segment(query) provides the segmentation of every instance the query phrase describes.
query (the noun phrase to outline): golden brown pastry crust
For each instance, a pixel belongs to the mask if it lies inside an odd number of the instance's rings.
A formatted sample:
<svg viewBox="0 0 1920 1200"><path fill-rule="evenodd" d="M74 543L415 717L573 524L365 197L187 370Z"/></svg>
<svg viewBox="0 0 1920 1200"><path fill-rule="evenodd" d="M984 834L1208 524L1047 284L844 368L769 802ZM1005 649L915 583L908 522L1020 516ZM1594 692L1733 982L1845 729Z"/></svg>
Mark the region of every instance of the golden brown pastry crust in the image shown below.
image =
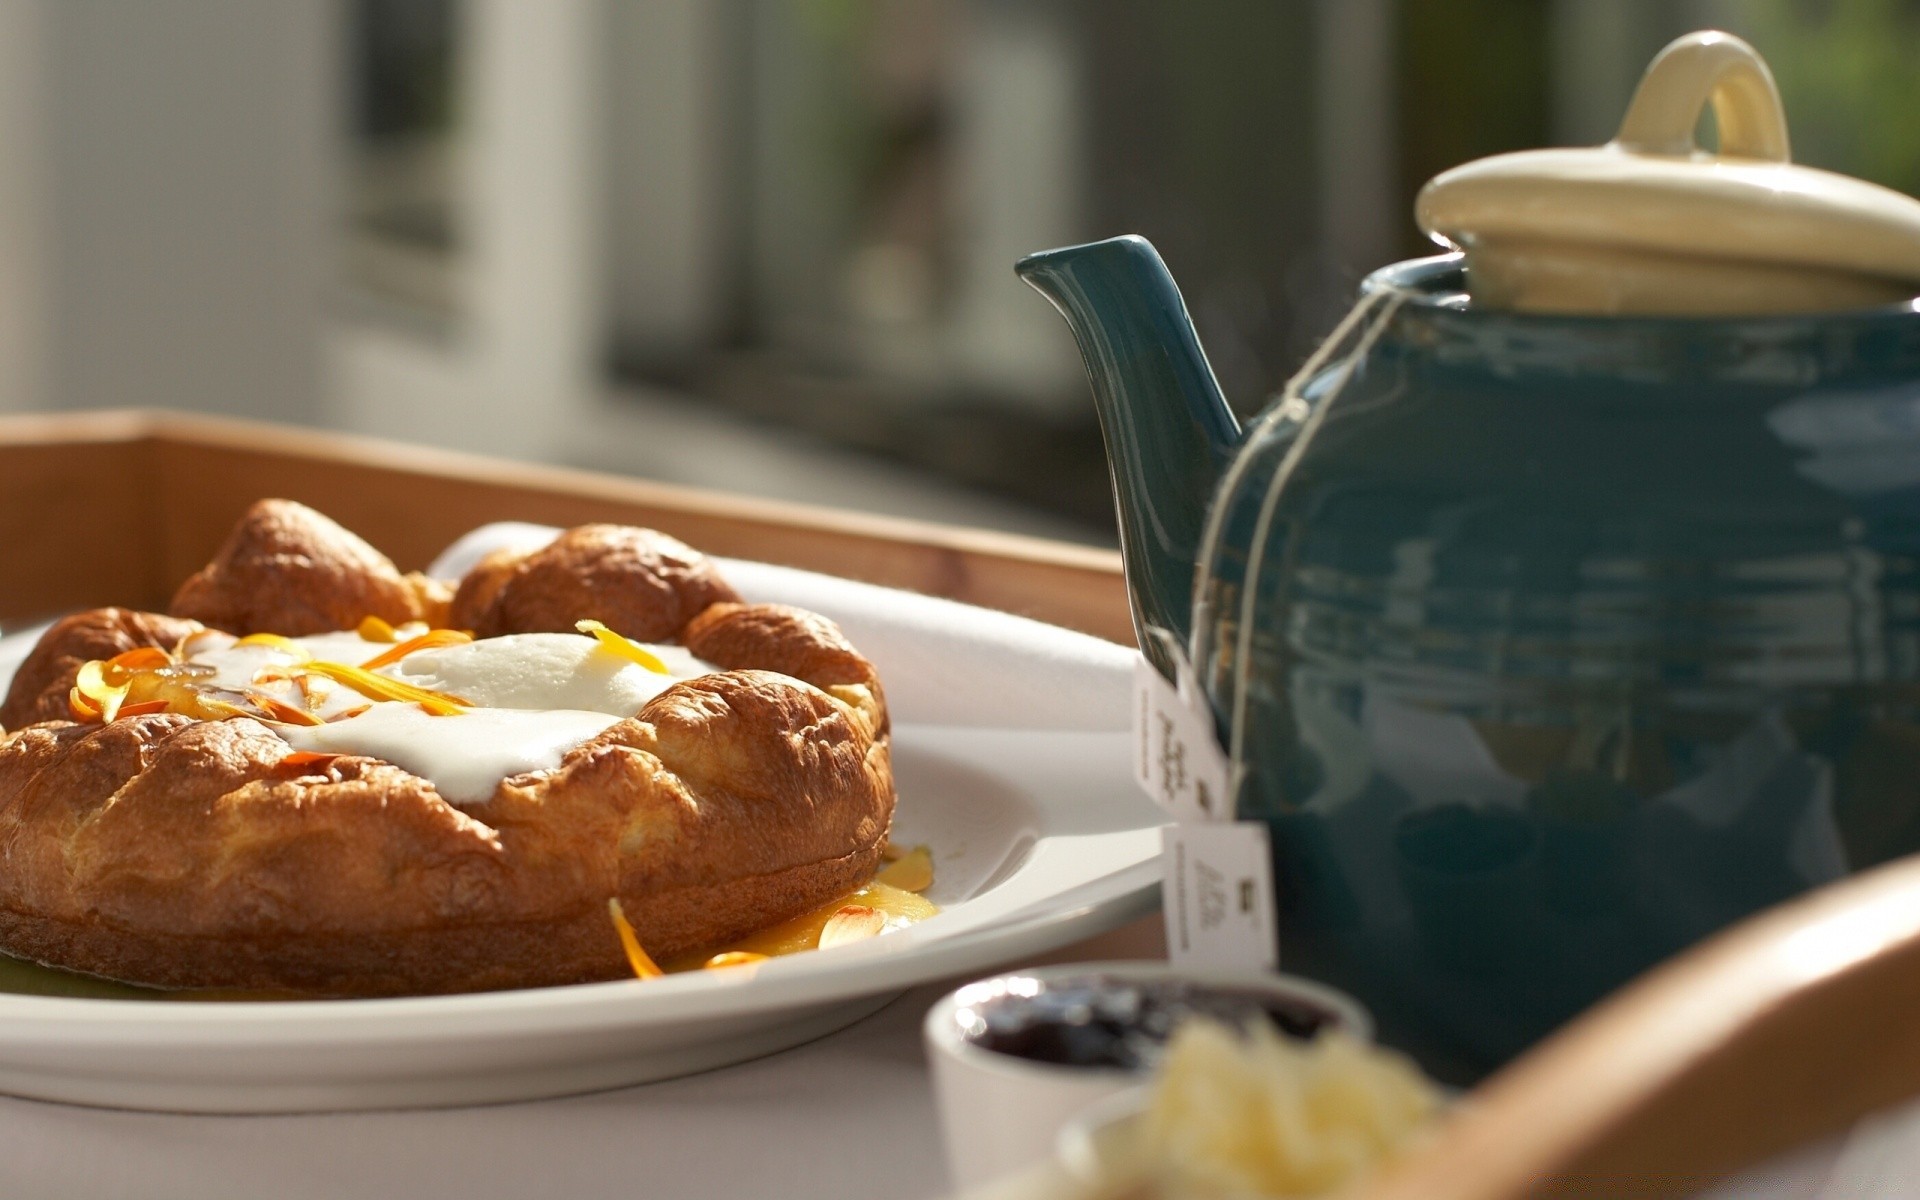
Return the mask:
<svg viewBox="0 0 1920 1200"><path fill-rule="evenodd" d="M4 703L0 705L0 730L13 729L40 722L63 719L69 715L68 697L78 670L88 660L108 658L139 647L157 646L169 649L202 626L195 621L119 608L104 608L69 615L49 628L16 672Z"/></svg>
<svg viewBox="0 0 1920 1200"><path fill-rule="evenodd" d="M450 622L482 638L517 632L571 632L582 619L595 619L627 637L649 642L672 639L710 604L740 599L706 556L668 535L649 529L610 525L583 525L564 532L548 546L524 555L500 553L486 557L463 581L452 600Z"/></svg>
<svg viewBox="0 0 1920 1200"><path fill-rule="evenodd" d="M679 546L673 570L659 570L660 556L586 553L595 587L620 598L617 610L647 629L693 607L669 632L726 671L676 683L627 720L569 753L555 772L506 779L486 803L455 808L425 781L393 765L357 756L290 764L288 745L262 723L242 718L207 723L169 714L128 717L102 727L52 720L0 739L0 949L54 965L157 986L274 989L343 996L460 991L617 978L629 973L605 906L615 895L657 959L712 948L841 896L871 878L886 840L894 804L884 703L872 668L823 617L777 606L693 603L726 587L696 553ZM179 622L102 609L70 618L44 638L32 678L23 670L6 705L36 712L71 685L77 664L152 631L148 644L172 646ZM660 546L601 526L573 546ZM275 627L278 614L256 607L257 628ZM621 572L644 572L644 586L627 590ZM363 581L346 580L343 594L364 595ZM674 580L670 596L651 583Z"/></svg>
<svg viewBox="0 0 1920 1200"><path fill-rule="evenodd" d="M209 564L182 584L170 605L172 613L236 635L270 632L296 637L353 628L369 615L396 625L418 620L444 626L450 596L444 584L417 574L402 575L391 561L362 539L316 511L291 501L270 499L254 503Z"/></svg>
<svg viewBox="0 0 1920 1200"><path fill-rule="evenodd" d="M849 686L865 687L875 699L880 731L888 729L883 692L874 666L854 648L834 623L816 613L789 605L724 603L712 604L682 629L679 640L699 659L727 669L754 667L805 679L818 687L844 695Z"/></svg>

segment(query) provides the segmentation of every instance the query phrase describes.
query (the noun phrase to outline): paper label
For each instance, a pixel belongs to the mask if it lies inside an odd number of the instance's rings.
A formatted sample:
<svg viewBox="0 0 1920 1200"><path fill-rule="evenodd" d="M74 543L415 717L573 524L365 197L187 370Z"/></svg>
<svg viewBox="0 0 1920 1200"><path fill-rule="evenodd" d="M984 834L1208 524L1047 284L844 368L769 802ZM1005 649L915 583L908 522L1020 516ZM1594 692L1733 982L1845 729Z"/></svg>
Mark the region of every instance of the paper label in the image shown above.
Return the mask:
<svg viewBox="0 0 1920 1200"><path fill-rule="evenodd" d="M1135 781L1164 809L1180 822L1227 820L1232 817L1227 758L1219 744L1210 710L1191 682L1184 690L1167 681L1144 656L1135 662Z"/></svg>
<svg viewBox="0 0 1920 1200"><path fill-rule="evenodd" d="M1279 954L1270 832L1264 822L1213 822L1202 824L1176 824L1163 829L1164 894L1163 901L1170 960L1177 966L1271 971L1278 968Z"/></svg>

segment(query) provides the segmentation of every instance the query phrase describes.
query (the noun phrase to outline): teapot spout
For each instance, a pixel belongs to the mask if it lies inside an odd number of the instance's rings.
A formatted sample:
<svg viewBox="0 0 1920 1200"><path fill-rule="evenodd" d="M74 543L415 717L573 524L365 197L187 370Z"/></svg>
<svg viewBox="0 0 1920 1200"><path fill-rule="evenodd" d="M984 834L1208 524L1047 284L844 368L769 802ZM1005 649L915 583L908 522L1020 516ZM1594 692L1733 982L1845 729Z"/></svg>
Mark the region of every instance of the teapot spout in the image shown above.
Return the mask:
<svg viewBox="0 0 1920 1200"><path fill-rule="evenodd" d="M1149 659L1171 678L1173 664L1152 628L1168 631L1184 647L1190 637L1195 559L1213 489L1240 441L1240 430L1204 354L1178 288L1157 252L1147 240L1132 235L1029 255L1016 264L1017 275L1051 301L1069 323L1088 370L1108 456L1136 636Z"/></svg>

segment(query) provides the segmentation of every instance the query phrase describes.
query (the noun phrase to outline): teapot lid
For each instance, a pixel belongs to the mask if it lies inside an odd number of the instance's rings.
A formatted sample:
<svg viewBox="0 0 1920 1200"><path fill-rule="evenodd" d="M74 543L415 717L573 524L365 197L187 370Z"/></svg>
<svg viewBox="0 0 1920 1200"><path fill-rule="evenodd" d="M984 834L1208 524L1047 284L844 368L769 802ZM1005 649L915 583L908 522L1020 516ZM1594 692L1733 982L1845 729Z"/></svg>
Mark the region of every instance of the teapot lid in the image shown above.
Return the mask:
<svg viewBox="0 0 1920 1200"><path fill-rule="evenodd" d="M1418 223L1431 237L1465 251L1469 290L1476 305L1536 312L1659 315L1721 315L1823 311L1905 301L1920 293L1920 200L1861 180L1791 163L1784 112L1768 66L1749 44L1729 34L1711 31L1688 34L1666 47L1649 65L1614 140L1601 147L1524 151L1477 160L1444 172L1425 184L1415 205ZM1694 131L1705 104L1711 102L1721 137L1718 154L1699 148Z"/></svg>

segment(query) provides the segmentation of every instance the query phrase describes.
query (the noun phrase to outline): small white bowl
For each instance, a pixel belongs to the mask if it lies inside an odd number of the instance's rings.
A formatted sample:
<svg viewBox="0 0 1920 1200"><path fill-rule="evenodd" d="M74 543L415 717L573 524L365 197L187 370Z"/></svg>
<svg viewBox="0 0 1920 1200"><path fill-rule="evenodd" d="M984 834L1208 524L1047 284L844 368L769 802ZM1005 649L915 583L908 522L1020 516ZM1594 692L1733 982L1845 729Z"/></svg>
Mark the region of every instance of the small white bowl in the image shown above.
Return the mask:
<svg viewBox="0 0 1920 1200"><path fill-rule="evenodd" d="M1178 969L1160 961L1064 964L1003 975L968 984L936 1002L923 1025L951 1178L957 1188L968 1188L1050 1157L1063 1126L1083 1110L1108 1097L1141 1087L1145 1073L1113 1067L1067 1065L1034 1060L979 1046L972 1038L979 1025L976 1007L1005 997L1035 996L1046 986L1097 976L1119 983L1184 982L1299 1003L1326 1011L1332 1018L1328 1025L1362 1039L1372 1038L1372 1021L1355 1001L1341 993L1298 977L1248 972Z"/></svg>
<svg viewBox="0 0 1920 1200"><path fill-rule="evenodd" d="M1129 1177L1139 1171L1138 1155L1140 1126L1152 1099L1152 1085L1144 1083L1095 1102L1065 1123L1056 1137L1054 1153L1062 1168L1073 1178L1089 1184Z"/></svg>

